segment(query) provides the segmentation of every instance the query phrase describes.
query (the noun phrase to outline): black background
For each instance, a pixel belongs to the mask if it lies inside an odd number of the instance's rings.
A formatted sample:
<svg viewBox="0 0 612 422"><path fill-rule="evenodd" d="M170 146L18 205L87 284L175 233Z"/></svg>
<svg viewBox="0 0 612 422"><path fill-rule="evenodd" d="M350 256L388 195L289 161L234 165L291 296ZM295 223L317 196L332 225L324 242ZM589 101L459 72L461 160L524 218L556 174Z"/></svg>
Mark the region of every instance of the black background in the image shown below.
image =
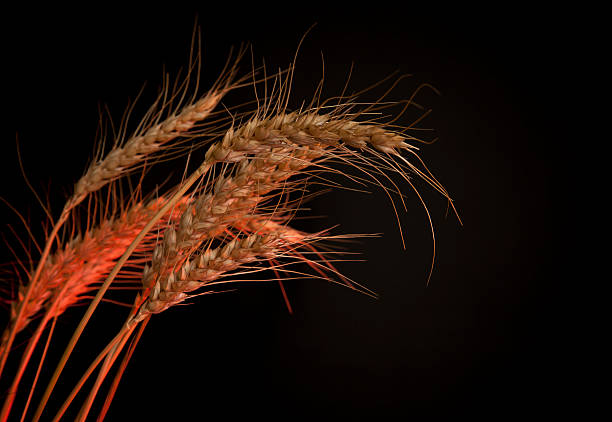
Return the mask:
<svg viewBox="0 0 612 422"><path fill-rule="evenodd" d="M205 418L222 411L225 417L264 416L343 418L396 413L402 418L419 415L487 416L541 414L570 405L557 401L566 372L559 371L554 339L561 323L553 299L560 269L553 264L559 239L555 234L560 218L553 210L553 166L561 140L551 132L567 68L560 66L559 51L572 51L552 11L476 9L440 10L407 6L404 10L374 5L350 13L316 7L291 10L235 7L184 10L168 5L156 10L54 9L6 13L4 30L3 133L0 170L1 196L36 221L41 213L21 176L16 158L15 133L19 137L26 174L39 192L49 193L55 213L91 158L100 104L107 104L116 120L145 81L154 95L164 68L174 74L187 63L190 39L196 15L203 31L205 84L217 75L231 45L252 42L255 62L276 69L290 64L301 36L315 22L298 55L293 106L312 97L324 56L327 95L340 93L352 61L355 65L350 87L359 91L395 71L415 75L394 89L394 99L408 98L420 83L432 83L443 95L424 90L419 100L434 111L423 126L434 128L439 142L422 147L422 157L451 194L464 223L462 228L453 216L445 217L446 202L422 185L436 230L437 259L430 285L425 286L433 248L427 218L415 195L402 219L407 245L404 251L390 205L383 193L336 192L312 204L314 213L328 218L310 223L312 228L341 223L339 231L347 233L385 233L381 238L364 240L356 246L368 261L341 266L345 273L380 294L378 301L323 282L300 281L287 285L295 314L289 316L275 283L241 288L238 292L195 299L194 305L171 310L152 319L120 386L108 420ZM125 309L104 304L86 332L56 398L61 399L69 385L125 318ZM58 359L83 308L67 312L50 351L50 363ZM2 219L18 228L18 221L5 206ZM7 248L1 248L3 261L12 259Z"/></svg>

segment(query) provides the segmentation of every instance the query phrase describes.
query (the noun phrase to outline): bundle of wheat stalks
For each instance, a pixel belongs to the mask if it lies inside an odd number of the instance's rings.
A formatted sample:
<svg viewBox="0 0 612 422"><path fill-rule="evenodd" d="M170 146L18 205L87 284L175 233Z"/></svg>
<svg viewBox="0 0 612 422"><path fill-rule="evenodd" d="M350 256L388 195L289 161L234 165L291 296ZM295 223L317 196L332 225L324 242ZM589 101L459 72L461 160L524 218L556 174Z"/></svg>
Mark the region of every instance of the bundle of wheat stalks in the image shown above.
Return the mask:
<svg viewBox="0 0 612 422"><path fill-rule="evenodd" d="M95 383L83 400L77 420L85 420L102 384L118 358L123 357L97 419L104 419L122 374L149 319L196 295L214 292L216 288L261 271L272 271L282 290L282 280L305 277L325 279L371 295L370 291L338 273L324 245L340 237L325 229L311 234L290 228L289 224L309 195L306 187L316 183L342 188L337 182L328 181L325 175L335 173L346 176L346 182L379 186L403 200L404 196L390 174L398 175L413 188L410 176L420 177L450 201L448 194L420 160L409 129L382 122L387 104L381 101L358 107L356 96L342 95L324 103L316 96L309 106L289 112L288 101L294 73L293 67L274 76L260 76L254 69L241 79L237 75L242 49L206 94L200 97L186 95L191 86L188 79L199 70L199 55L191 61L187 81L172 88L166 83L159 97L130 137L124 124L107 152L98 156L76 183L73 192L47 234L45 243L31 268L22 267L22 279L10 300L10 321L2 336L0 375L13 348L17 334L24 335L24 328L34 324L2 408L1 421L9 419L23 376L33 353L48 329L40 362L20 416L37 421L44 415L51 416L47 403L61 373L92 314L109 289L135 291L124 325L94 360L55 415L55 420L60 420L89 377L98 369ZM37 406L30 406L57 319L71 306L89 301L89 306L46 387ZM192 164L199 147L206 153L196 169L171 188L143 194L140 182L127 193L118 187L127 179L145 179L154 163L175 159L177 168ZM246 86L264 88L248 111L218 106L228 92ZM412 98L399 103L403 109L416 104ZM354 174L347 174L346 168L355 169Z"/></svg>

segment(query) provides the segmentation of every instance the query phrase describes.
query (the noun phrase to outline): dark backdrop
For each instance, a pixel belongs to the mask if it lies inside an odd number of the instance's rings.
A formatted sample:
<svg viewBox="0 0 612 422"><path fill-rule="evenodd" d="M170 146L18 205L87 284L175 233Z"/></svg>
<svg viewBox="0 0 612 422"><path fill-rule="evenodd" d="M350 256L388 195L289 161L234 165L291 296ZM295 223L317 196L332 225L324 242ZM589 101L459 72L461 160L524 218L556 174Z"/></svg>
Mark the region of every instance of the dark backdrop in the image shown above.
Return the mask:
<svg viewBox="0 0 612 422"><path fill-rule="evenodd" d="M135 11L98 9L80 10L50 8L6 13L3 40L3 130L0 173L1 196L30 217L39 236L41 214L18 169L14 139L18 134L26 174L38 191L48 195L56 213L91 157L100 104L107 104L116 120L146 81L145 99L156 91L163 68L174 74L187 63L190 39L197 11L204 42L204 84L217 75L231 45L251 41L256 64L263 59L270 70L289 64L302 35L316 21L298 56L293 106L312 96L324 57L327 95L339 94L352 61L355 65L350 87L354 90L365 88L395 71L413 74L393 91L393 99L408 98L420 83L432 83L442 96L424 90L419 101L434 110L423 125L434 128L439 142L422 147L422 156L453 197L464 223L462 228L453 216L445 217L446 202L422 185L436 231L436 264L429 286L425 286L433 248L427 219L416 197L410 196L408 211L401 216L408 245L404 251L390 204L382 193L337 192L313 203L314 213L327 216L325 220L300 224L313 228L340 223L342 233L384 232L384 236L355 245L368 261L343 265L342 271L380 294L378 301L323 282L299 281L286 286L295 312L289 316L275 283L241 288L238 292L195 299L194 305L173 309L152 319L121 385L108 420L205 418L221 411L226 416L282 416L293 420L305 414L323 419L395 412L402 418L418 415L521 415L566 406L555 399L562 379L551 343L559 325L553 296L559 273L553 262L558 239L555 233L559 218L553 210L553 166L559 141L551 132L554 107L563 75L557 56L564 45L553 13L473 9L373 8L373 4L351 13L306 5L293 9L224 7L177 11L173 5ZM78 373L125 318L124 309L105 304L86 332L65 380ZM83 308L70 311L61 323L50 354L50 363L58 359ZM13 214L3 206L2 219L24 234ZM3 262L12 259L7 247L1 247ZM7 226L1 231L16 245ZM58 392L57 399L65 395L68 382Z"/></svg>

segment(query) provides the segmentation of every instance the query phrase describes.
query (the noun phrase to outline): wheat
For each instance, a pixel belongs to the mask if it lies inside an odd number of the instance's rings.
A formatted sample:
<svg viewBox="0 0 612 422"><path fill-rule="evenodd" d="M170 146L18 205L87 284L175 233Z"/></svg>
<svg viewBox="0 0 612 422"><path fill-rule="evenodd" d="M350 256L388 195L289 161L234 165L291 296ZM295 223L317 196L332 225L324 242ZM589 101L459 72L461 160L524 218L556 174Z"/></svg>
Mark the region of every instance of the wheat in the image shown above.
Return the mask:
<svg viewBox="0 0 612 422"><path fill-rule="evenodd" d="M221 247L207 250L190 260L186 260L179 269L157 280L154 285L148 298L134 317L128 322L128 326L139 322L151 314L159 313L189 298L187 294L220 277L225 273L236 269L259 258L269 259L278 256L284 245L286 247L290 241L282 235L282 232L275 232L264 235L255 234L241 239L235 239Z"/></svg>
<svg viewBox="0 0 612 422"><path fill-rule="evenodd" d="M77 205L89 194L98 190L112 181L124 175L148 157L162 150L170 142L180 137L188 136L190 131L200 122L208 118L224 96L230 91L241 86L246 78L241 78L234 82L237 70L237 66L245 51L241 49L233 64L229 67L231 56L221 74L213 86L202 98L185 106L180 110L168 112L168 116L163 121L159 121L162 112L168 107L175 95L170 95L171 99L166 99L167 94L165 90L158 100L163 100L161 107L154 105L139 125L135 134L124 142L116 141L114 146L104 158L92 164L77 182L72 197L67 201L66 208L72 208ZM184 83L185 91L188 86L189 76ZM158 118L151 122L152 116Z"/></svg>
<svg viewBox="0 0 612 422"><path fill-rule="evenodd" d="M408 147L403 136L387 131L380 125L359 123L351 120L310 113L288 113L265 119L254 118L236 130L229 129L222 141L211 146L207 152L205 162L239 162L235 176L217 178L213 192L200 197L183 213L177 232L172 226L165 232L163 242L154 249L151 266L145 266L142 279L145 289L150 289L150 295L132 323L143 320L146 315L159 312L187 298L185 293L201 286L202 278L197 282L190 279L188 275L192 269L188 256L205 241L222 233L231 225L252 229L265 228L266 224L260 221L251 227L247 217L269 192L280 187L280 183L297 174L314 160L324 155L329 146L338 146L341 141L349 146L363 149L370 145L382 152L396 154L398 149ZM233 239L224 249L214 250L240 253L242 244ZM208 281L213 280L215 272L211 270L204 278ZM205 255L200 255L198 263L208 262ZM180 268L180 274L176 274L176 268ZM255 158L247 159L251 154ZM293 232L294 239L297 232Z"/></svg>
<svg viewBox="0 0 612 422"><path fill-rule="evenodd" d="M293 69L285 82L279 82L278 94L263 99L265 107L251 114L232 115L232 126L206 151L204 159L193 173L172 190L172 194L147 204L138 203L116 218L104 220L99 226L66 243L56 252L50 255L51 244L70 214L85 198L139 167L151 157L173 158L170 143L176 139L215 140L215 134L197 130L201 121L209 117L226 93L238 85L232 83L234 68L202 98L177 111L166 112L171 101L151 110L130 139L120 137L105 157L94 162L77 183L49 237L37 269L27 289L20 288L19 301L14 304L11 336L21 330L37 315L46 310L45 321L58 316L68 307L82 300L88 292L98 291L74 333L40 401L34 420L38 420L56 383L86 324L111 283L126 276L132 280L141 268L141 285L125 324L86 372L82 383L101 361L105 360L99 376L78 418L84 420L101 383L138 324L190 298L196 290L238 280L229 276L268 269L256 261L267 263L283 286L279 271L285 271L286 262L307 264L327 280L326 269L344 279L311 243L330 237L301 232L286 225L300 208L311 179L329 171L343 173L332 164L348 164L365 173L384 188L376 176L385 176L404 200L400 190L386 173L397 172L409 182L407 171L415 172L447 197L446 192L430 173L418 169L401 156L402 149L418 157L409 143L413 138L376 121L359 119L374 109L370 107L361 113L348 113L354 106L352 99L336 107L324 106L297 112L285 112ZM62 415L74 396L70 396L57 417ZM289 196L298 191L304 196L297 199ZM295 271L293 275L310 277L307 273ZM4 412L10 411L11 401L7 400ZM80 380L73 394L83 385Z"/></svg>
<svg viewBox="0 0 612 422"><path fill-rule="evenodd" d="M39 303L30 304L34 290L45 293L45 286L40 284L40 277L51 251L51 247L64 223L68 220L72 212L88 195L97 191L108 184L125 175L152 154L158 152L171 141L186 134L199 122L207 118L225 94L232 89L240 86L240 82L233 83L237 64L244 51L238 54L235 64L226 72L227 66L213 87L203 98L182 108L182 110L173 112L164 120L159 122L161 114L175 98L163 103L158 111L154 105L139 126L139 130L124 143L117 141L106 157L92 164L75 185L74 192L66 202L61 214L50 231L36 268L32 273L26 288L20 293L19 300L20 306L12 309L11 323L4 331L0 345L0 372L1 374L16 334L29 320L27 314L39 307ZM165 100L165 94L159 97Z"/></svg>
<svg viewBox="0 0 612 422"><path fill-rule="evenodd" d="M296 174L326 153L325 149L343 142L351 147L364 148L369 144L382 151L396 154L398 149L410 147L404 142L405 137L387 131L379 125L359 123L351 120L310 113L289 113L266 119L252 119L236 130L230 129L221 141L213 144L207 152L204 164L208 166L215 162L240 162L234 176L218 178L211 193L199 197L183 214L177 232L171 227L164 235L164 241L153 251L152 264L143 270L143 284L145 288L151 287L160 276L176 267L205 240L221 234L232 224L243 221L265 197L267 193L280 187L282 182Z"/></svg>
<svg viewBox="0 0 612 422"><path fill-rule="evenodd" d="M337 146L342 142L349 146L361 149L370 146L382 152L390 154L397 154L400 149L412 147L405 142L406 136L387 130L380 124L363 123L345 118L324 114L323 115L310 112L302 113L295 112L276 115L268 118L253 118L236 130L230 129L226 134L222 142L214 144L207 152L206 161L234 162L241 161L247 153L265 152L266 147L294 145L306 146L310 145Z"/></svg>
<svg viewBox="0 0 612 422"><path fill-rule="evenodd" d="M206 96L195 103L185 107L179 114L170 116L166 120L151 127L141 134L132 137L124 145L113 148L104 159L92 165L76 184L74 193L68 202L71 207L75 204L81 202L89 193L94 192L121 176L128 170L134 167L148 156L158 151L165 144L189 131L197 122L205 119L217 105L230 86L226 86L222 89L210 91Z"/></svg>

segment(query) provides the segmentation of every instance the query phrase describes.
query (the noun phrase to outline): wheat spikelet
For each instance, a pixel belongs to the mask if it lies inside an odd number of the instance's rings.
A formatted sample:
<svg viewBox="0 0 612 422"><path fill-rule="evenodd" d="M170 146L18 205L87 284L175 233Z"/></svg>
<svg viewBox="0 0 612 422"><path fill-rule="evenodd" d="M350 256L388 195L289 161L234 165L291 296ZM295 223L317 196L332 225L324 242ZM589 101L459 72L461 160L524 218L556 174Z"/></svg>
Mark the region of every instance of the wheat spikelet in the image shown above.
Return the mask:
<svg viewBox="0 0 612 422"><path fill-rule="evenodd" d="M142 320L148 315L161 312L172 306L181 302L190 297L186 294L191 292L218 278L223 274L238 268L257 259L269 259L278 256L283 247L291 243L290 238L283 236L282 232L272 232L265 235L256 234L240 239L234 239L224 246L206 251L185 261L179 269L156 281L148 298L138 312L128 324L133 324Z"/></svg>
<svg viewBox="0 0 612 422"><path fill-rule="evenodd" d="M301 241L306 237L306 233L300 231L288 226L284 223L280 223L271 219L271 216L252 215L244 219L233 223L233 226L241 232L255 234L282 233L282 237L296 243Z"/></svg>

